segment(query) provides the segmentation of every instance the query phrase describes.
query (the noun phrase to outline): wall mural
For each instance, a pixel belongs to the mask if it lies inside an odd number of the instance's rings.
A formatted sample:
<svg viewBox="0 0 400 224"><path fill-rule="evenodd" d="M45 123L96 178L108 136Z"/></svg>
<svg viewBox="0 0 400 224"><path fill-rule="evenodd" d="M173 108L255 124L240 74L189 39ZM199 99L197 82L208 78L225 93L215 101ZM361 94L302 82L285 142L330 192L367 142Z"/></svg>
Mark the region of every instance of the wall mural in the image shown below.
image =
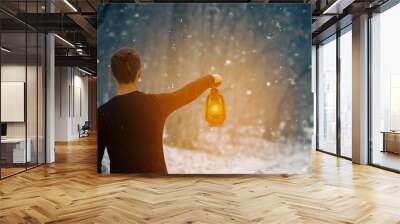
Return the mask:
<svg viewBox="0 0 400 224"><path fill-rule="evenodd" d="M310 168L311 136L313 132L313 96L311 90L311 8L305 4L269 4L259 3L237 4L166 4L111 4L100 6L98 14L98 111L99 120L98 135L98 172L107 173L227 174L293 174L307 172Z"/></svg>

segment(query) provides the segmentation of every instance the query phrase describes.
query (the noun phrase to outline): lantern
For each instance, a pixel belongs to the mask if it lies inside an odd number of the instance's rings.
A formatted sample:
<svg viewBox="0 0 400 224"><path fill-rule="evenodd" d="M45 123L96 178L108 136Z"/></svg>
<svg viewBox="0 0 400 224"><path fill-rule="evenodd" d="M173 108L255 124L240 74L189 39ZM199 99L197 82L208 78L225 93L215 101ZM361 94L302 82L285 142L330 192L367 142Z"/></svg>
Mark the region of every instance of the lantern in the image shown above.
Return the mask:
<svg viewBox="0 0 400 224"><path fill-rule="evenodd" d="M210 93L207 98L205 108L205 117L207 121L210 126L222 126L226 118L226 111L223 96L219 94L218 90L216 88L212 88Z"/></svg>

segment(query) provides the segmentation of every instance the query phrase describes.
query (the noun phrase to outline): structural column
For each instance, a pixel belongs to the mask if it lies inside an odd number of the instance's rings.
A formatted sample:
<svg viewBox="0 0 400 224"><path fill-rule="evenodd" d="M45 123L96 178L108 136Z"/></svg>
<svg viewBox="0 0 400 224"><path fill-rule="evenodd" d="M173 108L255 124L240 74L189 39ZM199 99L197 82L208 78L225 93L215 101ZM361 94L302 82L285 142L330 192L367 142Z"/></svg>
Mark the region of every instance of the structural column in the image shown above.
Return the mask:
<svg viewBox="0 0 400 224"><path fill-rule="evenodd" d="M54 142L55 128L55 45L54 34L50 33L46 35L46 163L50 163L55 162L55 146ZM54 7L51 1L47 1L46 8L46 12L54 12Z"/></svg>
<svg viewBox="0 0 400 224"><path fill-rule="evenodd" d="M352 76L352 97L353 95L352 104L352 159L354 163L361 164L368 164L368 15L362 15L353 19L352 28Z"/></svg>

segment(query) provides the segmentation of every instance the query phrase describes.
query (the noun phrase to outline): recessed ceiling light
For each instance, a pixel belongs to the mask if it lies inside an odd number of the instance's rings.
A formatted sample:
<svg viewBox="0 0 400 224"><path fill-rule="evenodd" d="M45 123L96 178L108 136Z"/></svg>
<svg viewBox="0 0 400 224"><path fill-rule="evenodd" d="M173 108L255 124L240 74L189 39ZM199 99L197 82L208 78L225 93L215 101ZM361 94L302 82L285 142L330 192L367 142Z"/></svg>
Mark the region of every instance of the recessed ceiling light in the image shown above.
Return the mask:
<svg viewBox="0 0 400 224"><path fill-rule="evenodd" d="M63 42L69 46L73 48L75 48L75 44L74 46L73 44L62 37L56 34L53 35Z"/></svg>
<svg viewBox="0 0 400 224"><path fill-rule="evenodd" d="M93 74L85 70L78 67L78 71L79 70L84 73L90 76L94 75Z"/></svg>
<svg viewBox="0 0 400 224"><path fill-rule="evenodd" d="M1 51L3 51L7 53L10 53L12 51L4 47L1 47Z"/></svg>
<svg viewBox="0 0 400 224"><path fill-rule="evenodd" d="M337 0L333 2L328 8L324 10L322 14L326 15L327 14L342 14L344 9L353 3L356 0Z"/></svg>
<svg viewBox="0 0 400 224"><path fill-rule="evenodd" d="M65 4L67 4L74 12L78 12L78 10L67 0L63 0Z"/></svg>

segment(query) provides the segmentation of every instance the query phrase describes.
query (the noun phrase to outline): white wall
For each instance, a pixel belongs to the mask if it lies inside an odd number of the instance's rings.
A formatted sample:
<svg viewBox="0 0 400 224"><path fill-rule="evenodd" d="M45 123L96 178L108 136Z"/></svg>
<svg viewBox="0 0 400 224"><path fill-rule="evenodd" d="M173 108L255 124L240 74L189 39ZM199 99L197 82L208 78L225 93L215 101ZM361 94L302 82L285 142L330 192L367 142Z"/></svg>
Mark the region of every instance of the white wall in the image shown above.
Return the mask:
<svg viewBox="0 0 400 224"><path fill-rule="evenodd" d="M3 64L1 67L1 81L10 82L22 82L26 83L26 107L22 108L23 112L27 114L27 120L23 122L7 122L7 138L25 138L25 134L27 136L32 152L32 161L36 163L36 158L39 158L39 163L44 163L44 133L45 135L44 127L45 123L44 116L44 85L43 81L44 75L41 67L31 66L25 66L25 64ZM10 108L1 108L1 110L6 110ZM40 155L37 157L37 152ZM1 97L7 97L6 95Z"/></svg>
<svg viewBox="0 0 400 224"><path fill-rule="evenodd" d="M73 97L74 101L73 116L71 122L72 129L71 130L71 134L75 139L79 135L77 126L79 125L83 125L85 121L88 121L88 78L80 75L83 75L80 72L77 76L75 72L74 79L74 83L73 81L74 88Z"/></svg>
<svg viewBox="0 0 400 224"><path fill-rule="evenodd" d="M26 69L25 65L12 64L6 65L1 65L1 81L6 81L4 82L11 81L26 82L25 77L26 73ZM25 122L12 122L7 124L7 133L8 137L25 137ZM28 96L27 102L31 108L29 111L36 110L36 88L27 88L27 98ZM29 86L36 86L36 80L31 77L31 75L36 76L36 67L32 66L28 66L27 71ZM34 121L36 124L36 113L28 113L27 116L28 122ZM34 126L29 124L28 124L28 128ZM8 108L1 108L2 110L6 110ZM32 105L31 102L35 102ZM29 135L29 129L28 132ZM36 125L35 128L36 130Z"/></svg>
<svg viewBox="0 0 400 224"><path fill-rule="evenodd" d="M56 124L55 141L67 141L79 138L78 125L83 125L85 121L88 121L88 78L81 72L75 68L69 67L56 67L56 74L55 107L55 122ZM81 105L81 113L79 107Z"/></svg>
<svg viewBox="0 0 400 224"><path fill-rule="evenodd" d="M1 81L18 81L25 82L25 72L26 74L25 68L26 70L25 65L19 65L15 64L17 65L2 65L1 68ZM18 122L14 123L7 123L7 137L25 137L25 123L23 122ZM7 109L5 108L1 108L1 110Z"/></svg>
<svg viewBox="0 0 400 224"><path fill-rule="evenodd" d="M70 68L64 67L56 67L55 72L55 130L55 141L68 141L68 132L69 102L68 103L69 98L68 93L69 89L70 78L68 74Z"/></svg>

